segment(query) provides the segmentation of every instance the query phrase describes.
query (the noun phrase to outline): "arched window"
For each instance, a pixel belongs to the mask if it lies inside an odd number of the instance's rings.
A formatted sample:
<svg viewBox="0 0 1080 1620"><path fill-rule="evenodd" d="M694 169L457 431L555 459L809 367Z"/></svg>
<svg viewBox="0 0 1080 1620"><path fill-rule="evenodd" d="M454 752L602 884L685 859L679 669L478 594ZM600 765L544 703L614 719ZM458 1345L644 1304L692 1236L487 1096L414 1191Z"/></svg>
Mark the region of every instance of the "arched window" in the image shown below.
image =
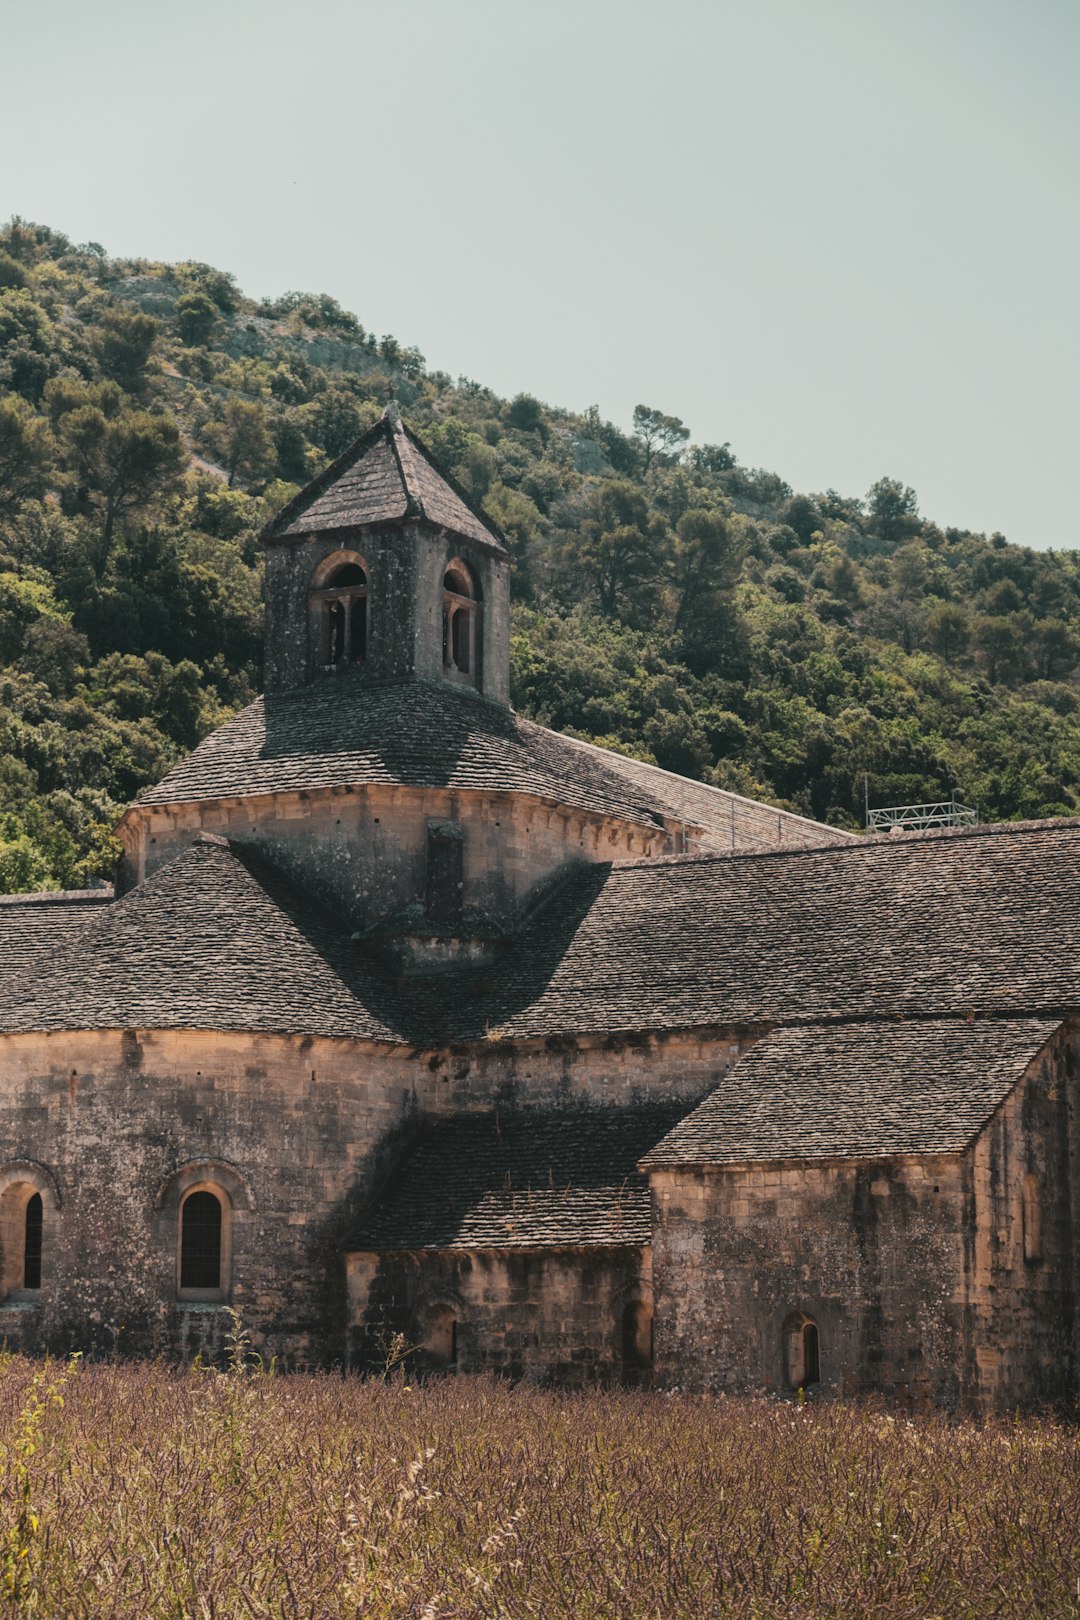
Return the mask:
<svg viewBox="0 0 1080 1620"><path fill-rule="evenodd" d="M812 1317L798 1311L787 1318L784 1328L785 1370L788 1385L794 1389L804 1389L820 1384L820 1342L818 1326Z"/></svg>
<svg viewBox="0 0 1080 1620"><path fill-rule="evenodd" d="M36 1192L27 1201L24 1220L23 1274L23 1288L27 1290L39 1290L41 1286L44 1212L41 1194Z"/></svg>
<svg viewBox="0 0 1080 1620"><path fill-rule="evenodd" d="M2 1260L2 1295L8 1299L38 1295L42 1287L44 1266L58 1198L50 1177L44 1169L28 1161L21 1161L0 1170L0 1256Z"/></svg>
<svg viewBox="0 0 1080 1620"><path fill-rule="evenodd" d="M187 1191L181 1200L178 1266L178 1287L181 1298L212 1300L224 1299L229 1281L227 1277L228 1198L221 1189L199 1186Z"/></svg>
<svg viewBox="0 0 1080 1620"><path fill-rule="evenodd" d="M245 1227L256 1204L240 1170L223 1160L192 1161L171 1173L160 1187L154 1201L154 1235L161 1252L175 1252L175 1283L179 1300L223 1304L229 1300L235 1262L243 1260Z"/></svg>
<svg viewBox="0 0 1080 1620"><path fill-rule="evenodd" d="M327 666L344 667L364 662L367 654L368 624L368 588L366 571L358 561L348 560L339 563L313 593L313 600L321 609L322 663Z"/></svg>
<svg viewBox="0 0 1080 1620"><path fill-rule="evenodd" d="M629 1384L637 1384L645 1381L653 1363L653 1322L652 1313L647 1304L641 1301L632 1301L625 1306L622 1315L622 1357L624 1381Z"/></svg>
<svg viewBox="0 0 1080 1620"><path fill-rule="evenodd" d="M1023 1245L1025 1261L1031 1263L1039 1261L1042 1257L1041 1224L1041 1208L1038 1178L1033 1175L1028 1175L1024 1177L1022 1193Z"/></svg>
<svg viewBox="0 0 1080 1620"><path fill-rule="evenodd" d="M479 634L480 614L479 592L471 570L462 561L453 561L445 570L443 585L443 656L444 672L453 678L466 678L474 684L479 684L480 638Z"/></svg>

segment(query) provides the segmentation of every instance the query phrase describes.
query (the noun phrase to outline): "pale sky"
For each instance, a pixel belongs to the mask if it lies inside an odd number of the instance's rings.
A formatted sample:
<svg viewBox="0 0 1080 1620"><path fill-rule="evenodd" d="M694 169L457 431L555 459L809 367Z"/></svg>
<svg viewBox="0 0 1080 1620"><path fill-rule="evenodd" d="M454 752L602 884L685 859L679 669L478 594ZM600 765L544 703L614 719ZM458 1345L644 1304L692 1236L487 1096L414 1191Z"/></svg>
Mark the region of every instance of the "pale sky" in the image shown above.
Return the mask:
<svg viewBox="0 0 1080 1620"><path fill-rule="evenodd" d="M861 494L884 473L914 485L925 515L1037 546L1080 546L1074 471L1078 425L1080 242L1080 0L530 0L185 0L1 0L0 218L17 213L120 255L203 260L234 273L247 294L328 291L374 331L420 347L431 366L577 410L593 403L625 429L639 400L683 417L697 442L730 442L740 461L778 472L797 488Z"/></svg>

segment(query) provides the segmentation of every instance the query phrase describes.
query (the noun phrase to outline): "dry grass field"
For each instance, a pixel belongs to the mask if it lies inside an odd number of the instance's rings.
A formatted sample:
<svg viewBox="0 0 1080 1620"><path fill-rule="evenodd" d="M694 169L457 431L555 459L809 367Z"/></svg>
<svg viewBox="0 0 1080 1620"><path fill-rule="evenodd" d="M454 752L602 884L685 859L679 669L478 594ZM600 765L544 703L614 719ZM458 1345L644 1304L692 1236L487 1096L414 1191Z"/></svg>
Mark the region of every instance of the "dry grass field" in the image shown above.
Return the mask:
<svg viewBox="0 0 1080 1620"><path fill-rule="evenodd" d="M482 1618L486 1620L668 1620L714 1616L974 1620L1080 1615L1080 1455L1075 1431L1049 1419L974 1424L855 1405L797 1405L624 1392L572 1395L466 1377L412 1385L401 1374L381 1382L334 1375L266 1376L235 1363L232 1372L147 1365L39 1363L0 1357L0 1613L147 1620Z"/></svg>

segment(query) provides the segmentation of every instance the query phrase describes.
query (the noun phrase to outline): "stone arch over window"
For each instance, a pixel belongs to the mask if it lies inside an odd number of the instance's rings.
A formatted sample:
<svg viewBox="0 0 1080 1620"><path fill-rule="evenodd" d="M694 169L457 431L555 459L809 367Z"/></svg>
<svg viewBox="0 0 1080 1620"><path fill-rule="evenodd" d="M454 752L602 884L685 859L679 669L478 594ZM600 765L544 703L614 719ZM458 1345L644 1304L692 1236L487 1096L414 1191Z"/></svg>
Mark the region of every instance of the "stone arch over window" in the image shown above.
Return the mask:
<svg viewBox="0 0 1080 1620"><path fill-rule="evenodd" d="M454 559L446 567L443 580L443 671L449 678L480 686L481 637L480 632L482 607L479 587L474 571L462 559Z"/></svg>
<svg viewBox="0 0 1080 1620"><path fill-rule="evenodd" d="M319 643L319 661L324 667L343 668L363 663L367 656L369 627L368 617L369 575L367 564L357 552L340 550L327 557L316 569L312 580L311 601L315 613Z"/></svg>
<svg viewBox="0 0 1080 1620"><path fill-rule="evenodd" d="M55 1183L44 1167L32 1161L12 1161L0 1170L0 1287L4 1298L33 1300L38 1297L47 1271L60 1201Z"/></svg>
<svg viewBox="0 0 1080 1620"><path fill-rule="evenodd" d="M802 1311L790 1313L783 1326L783 1342L786 1382L791 1389L806 1389L819 1384L821 1380L820 1337L818 1325L814 1318Z"/></svg>
<svg viewBox="0 0 1080 1620"><path fill-rule="evenodd" d="M170 1177L159 1193L155 1204L162 1219L162 1233L175 1246L175 1283L177 1298L183 1302L225 1303L228 1299L232 1283L235 1218L238 1211L247 1212L254 1206L242 1175L232 1166L219 1161L198 1161L187 1165Z"/></svg>
<svg viewBox="0 0 1080 1620"><path fill-rule="evenodd" d="M621 1314L621 1347L623 1378L627 1384L639 1384L647 1382L653 1366L653 1313L650 1305L642 1299L630 1299L623 1307Z"/></svg>
<svg viewBox="0 0 1080 1620"><path fill-rule="evenodd" d="M1039 1178L1029 1173L1023 1179L1022 1198L1023 1252L1025 1261L1031 1263L1038 1262L1042 1257L1042 1215Z"/></svg>

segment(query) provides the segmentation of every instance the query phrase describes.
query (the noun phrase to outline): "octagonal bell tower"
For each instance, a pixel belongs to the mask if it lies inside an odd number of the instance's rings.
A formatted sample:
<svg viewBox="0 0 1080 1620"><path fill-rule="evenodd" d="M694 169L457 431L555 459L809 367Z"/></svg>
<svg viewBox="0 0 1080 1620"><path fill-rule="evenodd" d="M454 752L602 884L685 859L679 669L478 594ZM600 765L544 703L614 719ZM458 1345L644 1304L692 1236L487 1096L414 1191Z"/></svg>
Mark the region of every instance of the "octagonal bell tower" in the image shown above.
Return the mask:
<svg viewBox="0 0 1080 1620"><path fill-rule="evenodd" d="M268 692L285 690L346 671L373 682L416 679L464 685L505 706L509 700L509 557L503 536L431 457L392 404L381 420L291 501L262 532L266 556L265 686Z"/></svg>

